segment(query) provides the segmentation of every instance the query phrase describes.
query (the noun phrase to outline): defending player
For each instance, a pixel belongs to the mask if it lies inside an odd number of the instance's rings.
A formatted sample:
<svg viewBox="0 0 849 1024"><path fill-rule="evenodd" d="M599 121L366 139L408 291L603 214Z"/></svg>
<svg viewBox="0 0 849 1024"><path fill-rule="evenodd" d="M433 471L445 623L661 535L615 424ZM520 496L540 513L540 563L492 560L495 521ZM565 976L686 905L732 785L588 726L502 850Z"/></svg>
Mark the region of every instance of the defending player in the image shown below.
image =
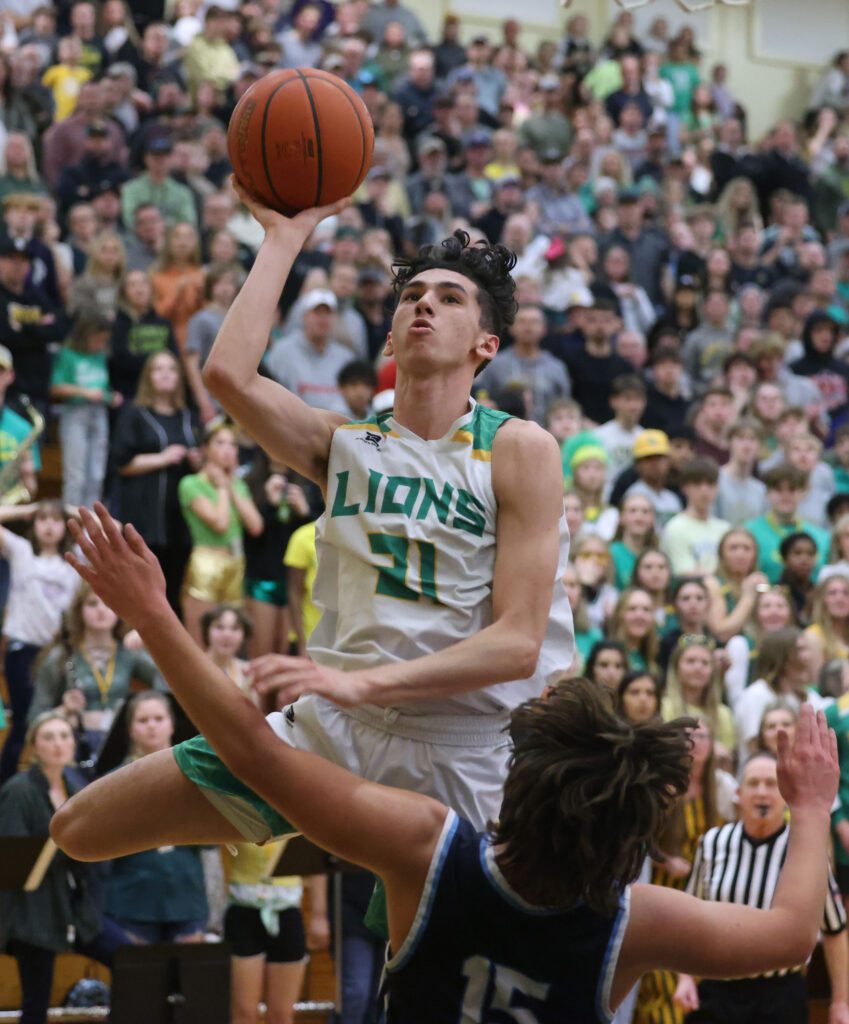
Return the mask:
<svg viewBox="0 0 849 1024"><path fill-rule="evenodd" d="M339 415L315 409L258 372L280 293L298 251L319 221L345 204L303 212L290 220L241 196L267 232L249 277L227 315L204 371L208 389L274 460L293 467L323 487L327 510L318 528L319 566L314 595L324 614L309 643L313 660L270 655L255 664L256 683L297 704L269 719L278 736L370 778L436 796L481 828L496 814L509 751L505 730L512 707L541 692L546 674L572 660L571 616L561 583L568 543L562 508L562 474L557 444L542 428L475 405L469 397L475 373L498 349L498 333L515 315L512 253L500 246L470 246L460 234L400 267L395 281L398 303L387 344L398 365L394 412L365 423L347 423ZM202 738L135 763L93 784L68 804L56 826L80 859L101 859L174 843L225 842L240 837L259 842L290 830L286 822L229 772Z"/></svg>
<svg viewBox="0 0 849 1024"><path fill-rule="evenodd" d="M755 974L804 962L814 945L825 898L829 820L839 775L835 735L804 705L792 753L785 732L779 736L779 779L792 821L786 860L771 910L703 901L674 890L631 884L672 802L687 790L689 771L688 721L635 727L615 718L597 688L582 679L563 686L547 700L528 701L512 714L517 743L506 782L500 819L484 837L444 805L424 796L366 782L323 759L281 744L255 707L193 643L168 606L160 567L133 527L121 529L99 505L100 525L87 510L82 517L92 541L72 527L90 566L66 555L101 597L137 630L183 705L231 769L319 845L382 876L387 890L392 954L387 966L390 1024L447 1024L454 1021L554 1024L604 1022L643 971L660 966L705 977Z"/></svg>

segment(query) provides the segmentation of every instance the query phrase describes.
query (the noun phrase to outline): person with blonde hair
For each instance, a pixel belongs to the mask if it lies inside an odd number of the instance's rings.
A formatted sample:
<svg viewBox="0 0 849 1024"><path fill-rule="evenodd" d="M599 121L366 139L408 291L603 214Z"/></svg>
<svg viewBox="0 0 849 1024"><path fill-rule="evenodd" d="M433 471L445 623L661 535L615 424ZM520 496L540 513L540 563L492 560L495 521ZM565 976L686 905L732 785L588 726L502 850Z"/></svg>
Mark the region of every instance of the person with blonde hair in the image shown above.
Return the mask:
<svg viewBox="0 0 849 1024"><path fill-rule="evenodd" d="M101 917L93 897L88 867L60 852L52 859L38 888L26 893L23 889L0 891L0 949L15 958L21 982L20 1024L46 1024L50 999L56 954L73 950L110 966L115 948L131 941L121 929ZM43 839L48 835L52 816L79 788L70 769L73 763L75 742L73 729L63 713L51 709L31 722L25 741L32 754L29 768L10 779L0 790L0 836L27 836Z"/></svg>
<svg viewBox="0 0 849 1024"><path fill-rule="evenodd" d="M178 487L178 497L192 540L192 547L183 583L182 607L184 621L191 635L201 642L201 624L204 613L220 602L242 604L245 566L243 535L259 536L264 528L263 519L254 502L247 484L236 475L238 452L235 430L228 421L213 422L206 430L202 447L203 462L199 473L183 476Z"/></svg>
<svg viewBox="0 0 849 1024"><path fill-rule="evenodd" d="M153 291L149 276L145 271L132 269L125 272L119 284L117 310L111 334L108 358L110 380L114 389L128 400L135 398L141 372L146 360L156 352L169 351L176 355L176 345L169 321L157 314L153 307Z"/></svg>
<svg viewBox="0 0 849 1024"><path fill-rule="evenodd" d="M834 573L817 585L814 595L811 616L811 624L805 631L805 635L811 640L816 672L826 662L836 658L849 658L849 573Z"/></svg>
<svg viewBox="0 0 849 1024"><path fill-rule="evenodd" d="M730 663L725 675L725 690L730 705L733 709L744 690L756 677L754 673L763 639L774 631L783 629L796 624L795 610L789 593L784 587L759 584L756 590L754 604L749 618L743 625L740 633L728 639L725 646L726 655Z"/></svg>
<svg viewBox="0 0 849 1024"><path fill-rule="evenodd" d="M837 519L832 528L831 543L826 564L820 569L816 579L817 584L823 584L830 576L839 575L849 575L849 514L843 514Z"/></svg>
<svg viewBox="0 0 849 1024"><path fill-rule="evenodd" d="M126 265L126 255L123 242L118 234L112 231L102 231L91 241L84 273L73 282L68 301L68 311L73 314L90 309L96 310L111 319L115 317L120 296L121 285Z"/></svg>
<svg viewBox="0 0 849 1024"><path fill-rule="evenodd" d="M32 144L28 136L21 132L10 132L6 138L3 151L2 170L0 174L0 204L6 196L13 193L30 192L43 195L46 191L38 173Z"/></svg>
<svg viewBox="0 0 849 1024"><path fill-rule="evenodd" d="M623 644L627 651L629 667L655 673L659 671L659 640L654 618L654 605L652 595L642 588L632 586L621 593L611 617L609 632L610 638Z"/></svg>
<svg viewBox="0 0 849 1024"><path fill-rule="evenodd" d="M665 694L661 706L662 717L666 722L685 715L706 719L714 738L714 751L718 760L730 768L736 746L736 730L732 710L722 702L721 681L715 658L716 645L712 638L698 634L682 634L671 655L666 676Z"/></svg>
<svg viewBox="0 0 849 1024"><path fill-rule="evenodd" d="M759 231L763 231L763 223L760 213L757 194L749 178L738 176L728 181L719 196L716 207L718 226L725 240L730 243L735 240L742 227L752 227Z"/></svg>
<svg viewBox="0 0 849 1024"><path fill-rule="evenodd" d="M154 688L165 691L165 685L148 655L142 650L128 650L123 644L126 628L117 615L84 583L78 590L64 617L63 625L52 644L45 648L35 668L34 695L29 717L30 722L48 710L62 711L75 726L78 739L77 758L81 763L96 758L120 705L136 690Z"/></svg>
<svg viewBox="0 0 849 1024"><path fill-rule="evenodd" d="M759 587L768 585L767 576L758 570L758 546L755 538L746 528L736 527L727 531L719 542L717 557L717 572L704 578L711 597L711 603L708 620L711 633L725 643L744 629L753 612Z"/></svg>
<svg viewBox="0 0 849 1024"><path fill-rule="evenodd" d="M189 320L203 307L205 278L201 260L201 253L198 232L192 223L178 222L169 229L162 254L150 272L154 295L154 307L157 313L171 322L175 338L180 352L184 350Z"/></svg>

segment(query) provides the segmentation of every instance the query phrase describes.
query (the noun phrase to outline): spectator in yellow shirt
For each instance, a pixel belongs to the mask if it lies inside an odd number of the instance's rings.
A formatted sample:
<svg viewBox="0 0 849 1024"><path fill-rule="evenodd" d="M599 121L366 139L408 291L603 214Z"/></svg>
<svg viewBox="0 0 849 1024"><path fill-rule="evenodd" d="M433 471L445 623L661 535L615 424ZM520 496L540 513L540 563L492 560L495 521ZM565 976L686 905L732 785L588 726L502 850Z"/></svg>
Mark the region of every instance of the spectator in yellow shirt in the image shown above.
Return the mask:
<svg viewBox="0 0 849 1024"><path fill-rule="evenodd" d="M228 85L236 79L239 73L239 59L226 37L231 13L213 4L207 11L203 31L194 37L186 50L184 63L190 94L195 98L199 82L206 80L214 84L221 99Z"/></svg>
<svg viewBox="0 0 849 1024"><path fill-rule="evenodd" d="M293 533L288 543L284 558L284 565L289 568L288 581L288 599L292 624L296 637L298 655L306 655L306 642L318 622L321 613L312 600L313 588L317 566L316 541L316 523L312 522L302 526Z"/></svg>
<svg viewBox="0 0 849 1024"><path fill-rule="evenodd" d="M55 105L55 121L61 121L70 116L76 108L78 95L83 84L91 79L92 72L81 66L82 52L82 45L79 39L72 35L61 39L58 44L58 63L48 68L42 78L42 84L52 91Z"/></svg>

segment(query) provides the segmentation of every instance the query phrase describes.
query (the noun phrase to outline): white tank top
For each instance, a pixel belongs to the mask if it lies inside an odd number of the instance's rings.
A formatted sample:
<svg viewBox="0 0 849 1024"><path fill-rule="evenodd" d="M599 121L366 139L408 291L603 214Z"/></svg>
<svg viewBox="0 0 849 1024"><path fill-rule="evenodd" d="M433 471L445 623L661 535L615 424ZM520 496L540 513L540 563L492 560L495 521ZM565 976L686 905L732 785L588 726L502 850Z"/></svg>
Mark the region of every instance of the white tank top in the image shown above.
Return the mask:
<svg viewBox="0 0 849 1024"><path fill-rule="evenodd" d="M418 658L470 637L492 623L492 586L495 557L497 505L492 486L492 446L497 430L509 417L471 402L471 409L453 424L442 438L425 441L396 422L389 411L368 421L344 424L334 432L330 448L326 511L317 524L318 568L313 597L323 614L309 641L309 652L320 664L347 670ZM534 675L526 680L503 683L466 693L402 705L403 714L501 714L540 693L548 674L571 664L574 640L571 614L562 581L568 554L568 531L561 516L559 561L547 634Z"/></svg>

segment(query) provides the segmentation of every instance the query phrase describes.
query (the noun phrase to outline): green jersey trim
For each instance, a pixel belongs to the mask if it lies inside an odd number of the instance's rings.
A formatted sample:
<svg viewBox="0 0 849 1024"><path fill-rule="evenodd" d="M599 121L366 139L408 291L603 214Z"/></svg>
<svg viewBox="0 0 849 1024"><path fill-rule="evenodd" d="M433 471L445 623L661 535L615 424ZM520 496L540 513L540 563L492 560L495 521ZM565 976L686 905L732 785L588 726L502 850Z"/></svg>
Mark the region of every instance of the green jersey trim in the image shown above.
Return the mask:
<svg viewBox="0 0 849 1024"><path fill-rule="evenodd" d="M491 453L495 436L498 430L508 419L513 418L509 414L476 404L470 426L473 438L473 454Z"/></svg>

